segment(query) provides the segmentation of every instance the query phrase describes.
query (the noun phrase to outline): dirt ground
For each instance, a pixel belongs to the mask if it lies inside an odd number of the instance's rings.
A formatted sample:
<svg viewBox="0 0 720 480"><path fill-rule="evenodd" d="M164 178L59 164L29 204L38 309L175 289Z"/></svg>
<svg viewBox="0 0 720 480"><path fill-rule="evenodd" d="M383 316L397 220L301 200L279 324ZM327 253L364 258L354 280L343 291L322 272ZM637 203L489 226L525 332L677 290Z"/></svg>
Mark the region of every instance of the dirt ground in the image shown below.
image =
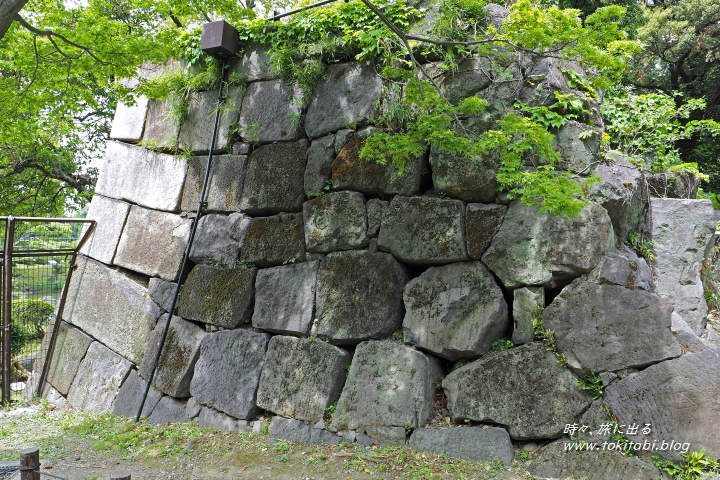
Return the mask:
<svg viewBox="0 0 720 480"><path fill-rule="evenodd" d="M47 474L71 480L109 480L112 474L125 470L130 471L134 480L221 480L244 479L309 480L349 480L414 478L421 479L498 479L515 480L530 479L520 462L509 468L501 464L475 463L398 448L363 447L358 445L315 445L275 440L261 434L243 434L205 430L191 425L144 425L110 416L75 411L36 403L25 406L0 410L0 461L16 461L22 448L35 447L40 449L42 479L52 478Z"/></svg>

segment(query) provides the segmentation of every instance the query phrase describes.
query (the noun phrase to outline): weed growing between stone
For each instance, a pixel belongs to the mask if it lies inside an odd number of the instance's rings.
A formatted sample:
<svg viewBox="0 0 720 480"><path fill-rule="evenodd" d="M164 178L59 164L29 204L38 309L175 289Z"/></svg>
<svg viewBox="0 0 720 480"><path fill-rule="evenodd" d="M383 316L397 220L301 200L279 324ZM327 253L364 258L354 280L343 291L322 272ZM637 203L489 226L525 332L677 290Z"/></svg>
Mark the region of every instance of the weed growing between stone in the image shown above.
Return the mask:
<svg viewBox="0 0 720 480"><path fill-rule="evenodd" d="M108 478L110 470L95 472L90 467L103 468L121 465L146 480L172 478L179 480L191 478L220 478L210 474L222 472L228 478L259 478L268 474L274 479L382 479L466 480L492 479L523 480L532 478L523 470L532 456L521 450L516 456L519 460L510 468L499 462L470 462L434 454L418 452L402 447L366 447L356 444L308 444L269 439L267 434L221 432L199 428L195 423L155 425L123 419L110 414L57 409L46 403L13 405L13 410L0 411L0 460L16 460L19 451L29 445L40 448L43 463L54 467L48 471L56 475L69 471L73 478ZM77 469L90 458L87 471Z"/></svg>

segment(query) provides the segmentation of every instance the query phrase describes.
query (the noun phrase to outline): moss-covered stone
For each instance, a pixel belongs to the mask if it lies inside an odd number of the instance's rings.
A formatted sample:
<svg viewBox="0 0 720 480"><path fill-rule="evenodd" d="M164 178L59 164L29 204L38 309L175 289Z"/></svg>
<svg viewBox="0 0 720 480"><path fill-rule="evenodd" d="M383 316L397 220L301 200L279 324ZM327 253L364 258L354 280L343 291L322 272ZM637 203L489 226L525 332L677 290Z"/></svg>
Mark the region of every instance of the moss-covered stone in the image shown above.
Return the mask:
<svg viewBox="0 0 720 480"><path fill-rule="evenodd" d="M334 251L364 248L369 242L367 234L367 218L364 196L357 192L333 192L306 202L303 206L303 214L307 251L315 253L326 253Z"/></svg>
<svg viewBox="0 0 720 480"><path fill-rule="evenodd" d="M275 266L288 263L301 262L305 260L304 226L302 213L296 214L282 214L269 217L254 218L241 246L240 261L263 267Z"/></svg>
<svg viewBox="0 0 720 480"><path fill-rule="evenodd" d="M507 211L507 206L494 204L479 204L473 203L467 205L466 212L466 222L465 220L467 249L469 257L473 259L480 259L491 243L492 239L499 229L505 214Z"/></svg>
<svg viewBox="0 0 720 480"><path fill-rule="evenodd" d="M412 197L396 196L385 210L380 230L378 244L380 249L391 252L398 259L408 263L429 264L446 263L468 259L465 241L465 204L458 200L453 200L423 197Z"/></svg>
<svg viewBox="0 0 720 480"><path fill-rule="evenodd" d="M183 317L226 328L235 328L250 320L255 290L254 285L257 269L222 269L204 265L196 265L188 276L182 289L178 307L178 314Z"/></svg>
<svg viewBox="0 0 720 480"><path fill-rule="evenodd" d="M316 300L316 320L312 330L312 335L324 338L335 344L356 344L364 340L384 338L400 329L403 309L402 302L402 290L409 277L402 267L390 254L364 251L345 251L328 254L321 262L318 277Z"/></svg>

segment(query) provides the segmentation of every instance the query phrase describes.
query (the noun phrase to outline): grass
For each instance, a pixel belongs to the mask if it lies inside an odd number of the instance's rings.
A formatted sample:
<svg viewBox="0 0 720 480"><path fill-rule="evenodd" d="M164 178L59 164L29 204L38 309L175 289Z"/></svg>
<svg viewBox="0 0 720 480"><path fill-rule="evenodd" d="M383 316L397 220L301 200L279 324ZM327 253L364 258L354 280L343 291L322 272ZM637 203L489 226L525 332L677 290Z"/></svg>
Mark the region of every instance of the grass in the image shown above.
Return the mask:
<svg viewBox="0 0 720 480"><path fill-rule="evenodd" d="M0 410L0 460L15 460L20 449L30 445L40 448L41 457L67 464L92 452L94 462L107 461L114 464L123 461L169 468L179 464L192 464L199 468L226 468L243 470L242 478L259 478L258 472L272 472L272 478L301 478L374 479L415 479L434 480L509 479L518 480L531 478L524 470L530 456L520 450L516 456L520 460L510 468L499 462L471 462L434 454L418 452L403 447L365 447L358 444L310 444L269 439L265 434L221 432L199 428L195 423L159 425L140 423L106 414L56 409L46 403L30 405L32 412L19 416L4 416Z"/></svg>

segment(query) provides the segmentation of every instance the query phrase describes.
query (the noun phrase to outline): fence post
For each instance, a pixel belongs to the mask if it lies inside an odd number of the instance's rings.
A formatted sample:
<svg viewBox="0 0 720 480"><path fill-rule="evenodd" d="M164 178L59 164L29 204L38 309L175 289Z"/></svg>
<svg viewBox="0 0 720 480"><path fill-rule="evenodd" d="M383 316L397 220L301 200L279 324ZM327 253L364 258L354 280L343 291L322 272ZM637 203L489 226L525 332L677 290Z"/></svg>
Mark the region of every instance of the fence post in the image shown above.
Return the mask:
<svg viewBox="0 0 720 480"><path fill-rule="evenodd" d="M20 480L40 480L39 466L40 468L39 449L37 448L28 448L21 451L20 468Z"/></svg>
<svg viewBox="0 0 720 480"><path fill-rule="evenodd" d="M115 473L111 475L110 480L131 480L131 472L129 471L121 471Z"/></svg>

